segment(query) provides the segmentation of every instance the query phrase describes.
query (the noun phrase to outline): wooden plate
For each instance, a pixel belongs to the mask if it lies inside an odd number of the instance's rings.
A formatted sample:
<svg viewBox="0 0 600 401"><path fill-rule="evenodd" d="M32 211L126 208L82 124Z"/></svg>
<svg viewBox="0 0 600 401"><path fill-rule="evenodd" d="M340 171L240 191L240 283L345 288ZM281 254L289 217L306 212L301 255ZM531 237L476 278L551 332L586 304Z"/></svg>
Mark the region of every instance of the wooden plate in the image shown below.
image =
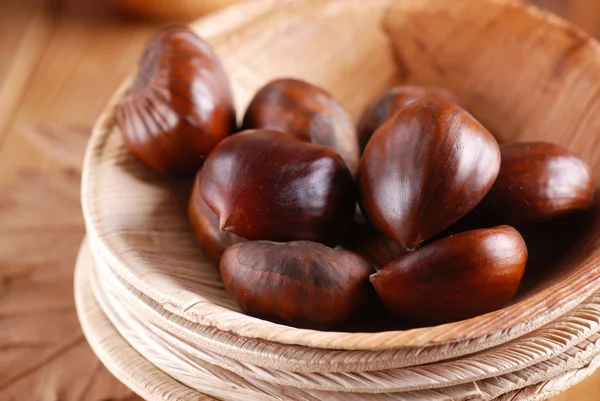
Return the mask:
<svg viewBox="0 0 600 401"><path fill-rule="evenodd" d="M562 354L600 330L600 294L596 293L568 314L533 332L489 350L457 359L459 347L438 346L424 349L419 353L398 350L390 351L334 351L286 345L239 337L175 317L114 274L103 262L95 261L95 274L98 290L107 294L115 303L112 308L122 310L132 315L126 320L135 320L142 326L173 346L185 349L187 353L242 375L291 386L342 391L348 386L373 391L378 388L407 390L440 386L447 386L515 371ZM345 381L341 385L338 379L338 372L344 372ZM432 363L453 357L453 361Z"/></svg>
<svg viewBox="0 0 600 401"><path fill-rule="evenodd" d="M150 332L180 354L186 354L186 360L197 360L224 368L246 378L256 379L281 385L313 390L368 393L409 391L458 385L523 370L532 366L544 365L546 371L553 368L552 358L573 353L582 355L580 348L594 342L600 327L600 294L595 294L569 314L525 336L489 350L449 361L411 367L388 369L356 363L356 352L335 352L335 359L320 349L304 349L304 368L313 361L322 362L315 367L330 367L327 361L333 359L338 365L346 358L351 360L343 365L355 370L329 372L319 369L316 373L308 371L294 372L287 369L286 356L295 352L288 347L274 344L268 351L268 365L277 367L266 367L262 364L256 364L257 357L240 356L240 348L245 348L247 339L234 337L225 333L218 333L227 338L226 343L241 344L234 352L228 352L210 343L209 336L198 341L190 340L189 333L202 333L205 329L189 322L175 328L162 326L160 318L146 319L146 311L162 312L136 301L144 298L134 292L128 293L126 284L100 264L96 262L91 284L98 300L106 298L106 302L101 302L107 315L116 315L129 326L135 324L139 331ZM555 362L561 367L564 361L560 359ZM381 359L387 356L375 351Z"/></svg>
<svg viewBox="0 0 600 401"><path fill-rule="evenodd" d="M457 93L462 103L501 139L542 139L562 144L589 160L597 177L600 173L597 138L600 127L600 49L598 43L573 26L529 6L510 1L452 0L309 0L287 1L260 0L241 4L194 24L193 28L213 44L229 74L240 111L257 88L277 76L296 76L329 89L355 116L380 91L396 82L443 85ZM223 290L220 279L196 247L177 190L176 183L153 174L128 156L113 120L113 106L130 87L126 81L96 125L87 153L83 176L83 207L91 247L127 282L172 313L187 320L245 337L318 348L354 350L383 350L401 347L424 347L455 343L484 347L496 345L529 332L570 311L600 287L598 277L600 261L600 223L594 214L585 233L569 233L580 240L567 256L551 263L539 272L540 277L504 309L464 321L434 327L374 333L321 332L278 325L243 315Z"/></svg>
<svg viewBox="0 0 600 401"><path fill-rule="evenodd" d="M88 340L103 362L113 373L146 399L183 400L208 400L207 396L192 389L198 386L208 389L215 397L235 400L250 397L265 399L275 399L266 393L252 393L257 390L254 386L239 388L239 380L234 387L223 382L209 384L218 374L207 365L203 366L213 371L213 376L198 375L197 363L188 355L177 353L174 359L168 358L173 349L135 324L131 325L133 315L123 319L111 313L113 319L127 339L127 343L107 319L92 295L89 279L94 277L93 262L85 243L81 249L76 268L76 296L79 316ZM600 361L595 355L600 351L596 344L600 341L600 336L595 334L589 339L583 341L570 352L554 359L560 363L556 364L549 361L519 372L477 382L442 388L382 395L370 394L370 399L395 399L410 400L427 399L431 400L476 398L487 399L527 399L533 395L538 399L546 399L542 395L550 396L578 382L591 373ZM367 395L331 393L318 391L305 392L296 389L276 390L277 398L283 396L287 399L315 399L319 398L356 400L363 399ZM180 380L176 381L145 359L142 354ZM108 292L101 291L102 303L111 302ZM537 384L522 388L529 381ZM506 391L512 398L501 397ZM133 351L128 342L141 352ZM581 368L564 370L574 366Z"/></svg>
<svg viewBox="0 0 600 401"><path fill-rule="evenodd" d="M75 270L75 298L78 317L87 340L94 352L111 373L118 379L146 400L157 401L167 400L172 401L209 401L214 399L189 388L183 385L158 369L136 351L121 337L112 324L106 317L98 305L91 291L89 280L93 265L85 240L79 253Z"/></svg>

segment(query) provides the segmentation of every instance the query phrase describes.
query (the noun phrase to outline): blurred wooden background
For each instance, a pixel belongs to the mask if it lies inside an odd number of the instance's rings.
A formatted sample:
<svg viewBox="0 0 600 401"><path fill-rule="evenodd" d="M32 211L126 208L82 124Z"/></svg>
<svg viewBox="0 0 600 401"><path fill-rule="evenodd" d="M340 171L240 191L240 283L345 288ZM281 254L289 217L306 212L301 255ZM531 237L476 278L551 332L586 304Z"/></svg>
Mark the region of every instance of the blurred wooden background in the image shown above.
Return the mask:
<svg viewBox="0 0 600 401"><path fill-rule="evenodd" d="M108 0L0 0L0 186L14 187L17 183L17 172L24 170L49 172L58 171L61 164L32 145L23 134L40 127L70 127L79 133L91 126L114 89L136 63L140 50L146 39L161 23L145 21L124 15L114 8ZM51 353L46 354L25 343L15 345L16 323L1 313L16 286L11 286L14 276L10 262L5 260L0 251L0 401L19 400L103 401L113 400L132 401L138 399L113 381L94 358L89 349L82 349L77 355L81 363L68 365L70 371L55 373L58 368L42 369L54 360ZM600 0L530 0L572 21L600 39ZM595 401L600 399L600 372L578 386L559 396L555 400ZM77 334L71 297L67 290L63 295L70 320L69 335ZM62 260L67 271L71 268L76 249L71 249ZM87 347L78 334L72 343ZM78 214L77 205L61 213ZM35 290L38 297L47 296L45 292ZM59 343L59 351L70 344ZM48 333L40 332L35 335L43 337ZM77 187L74 183L73 190L76 199ZM76 383L81 375L84 383ZM71 384L78 390L69 391ZM87 371L79 366L91 366ZM45 299L33 300L43 304ZM96 380L94 375L104 377Z"/></svg>

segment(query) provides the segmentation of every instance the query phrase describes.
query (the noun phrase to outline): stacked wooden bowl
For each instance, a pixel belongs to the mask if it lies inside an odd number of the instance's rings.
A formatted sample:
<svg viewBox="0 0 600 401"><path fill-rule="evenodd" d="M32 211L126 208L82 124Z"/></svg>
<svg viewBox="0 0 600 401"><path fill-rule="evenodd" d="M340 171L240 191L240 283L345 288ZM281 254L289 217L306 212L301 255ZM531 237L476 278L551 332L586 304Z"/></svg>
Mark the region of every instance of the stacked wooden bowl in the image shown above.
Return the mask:
<svg viewBox="0 0 600 401"><path fill-rule="evenodd" d="M88 339L106 365L137 392L150 399L195 399L260 400L264 399L353 400L544 399L581 380L600 364L600 224L596 211L577 221L550 225L530 240L538 243L518 296L506 308L468 320L432 327L376 332L324 332L283 326L244 315L225 293L217 270L204 257L195 242L185 213L191 182L158 176L129 157L113 119L113 108L130 86L126 81L98 121L85 158L82 199L88 237L78 260L76 290L80 318ZM237 5L193 24L193 28L213 45L229 73L238 109L242 111L255 91L267 81L284 75L304 79L330 90L356 117L378 93L398 82L441 85L455 92L462 103L502 141L543 139L563 145L589 161L596 176L600 178L600 45L582 32L555 17L516 2L494 0L256 0Z"/></svg>

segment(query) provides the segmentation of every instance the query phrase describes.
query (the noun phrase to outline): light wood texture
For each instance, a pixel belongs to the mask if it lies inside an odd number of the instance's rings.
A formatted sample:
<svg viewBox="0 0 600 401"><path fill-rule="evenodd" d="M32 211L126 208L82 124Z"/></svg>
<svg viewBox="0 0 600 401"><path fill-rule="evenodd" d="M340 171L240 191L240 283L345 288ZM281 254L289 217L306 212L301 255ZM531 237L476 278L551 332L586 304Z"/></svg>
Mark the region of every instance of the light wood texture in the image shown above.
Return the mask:
<svg viewBox="0 0 600 401"><path fill-rule="evenodd" d="M529 2L546 9L562 17L572 21L596 38L600 37L600 2L593 0L529 0Z"/></svg>
<svg viewBox="0 0 600 401"><path fill-rule="evenodd" d="M69 127L61 125L43 125L34 127L27 127L22 130L25 137L43 151L47 155L51 156L54 161L59 164L79 171L83 163L83 157L85 148L92 129L85 127Z"/></svg>
<svg viewBox="0 0 600 401"><path fill-rule="evenodd" d="M391 388L395 386L418 388L431 385L446 385L475 380L525 367L560 354L597 331L599 327L600 312L597 305L600 300L594 296L579 306L570 314L528 335L488 351L460 359L456 362L439 363L428 367L416 367L412 369L397 369L418 364L429 363L457 355L449 354L452 346L433 347L412 352L400 351L351 352L324 350L293 346L283 346L279 344L238 337L177 318L119 278L101 261L97 260L96 267L103 288L123 309L139 319L141 324L161 338L197 357L244 375L287 384L313 388L320 382L322 388L331 389L338 385L335 374L331 375L326 372L365 372L344 374L346 384L352 384L356 388L383 385ZM369 372L385 370L384 379L379 378ZM297 375L289 372L300 372L305 374ZM444 375L439 375L440 370L445 371ZM473 369L464 366L468 363ZM306 380L314 376L314 380Z"/></svg>
<svg viewBox="0 0 600 401"><path fill-rule="evenodd" d="M172 400L181 392L188 392L195 388L211 393L216 397L234 400L257 399L296 399L361 400L366 396L350 393L335 393L318 391L305 392L300 389L283 388L255 380L252 386L247 385L247 380L202 361L198 361L157 338L155 334L140 326L134 316L124 313L119 300L115 300L107 287L95 287L100 284L94 280L92 257L85 244L81 249L77 264L76 287L78 310L87 336L104 363L123 380L149 399L153 399L158 387L170 389L169 393L164 393L163 399ZM383 395L370 394L368 399L431 400L454 399L474 399L491 400L508 392L513 399L528 399L533 393L537 399L544 399L586 376L599 362L595 356L600 350L596 345L600 340L600 335L594 334L563 355L533 367L529 373L522 372L451 387ZM136 360L140 356L131 349L129 344L145 355L156 365L188 386L177 383L168 383L155 366ZM103 311L109 313L110 320L116 325L121 334L117 333L103 315ZM131 374L132 369L123 366L140 366L135 377ZM260 387L272 387L269 393L256 392ZM103 309L99 308L90 294L94 292ZM91 286L95 291L91 291L88 279L92 279ZM127 343L122 342L121 335L125 336ZM231 387L230 380L235 382L235 387ZM158 381L161 385L150 385ZM525 387L528 382L536 383ZM174 351L175 357L170 359ZM444 374L442 369L438 374Z"/></svg>
<svg viewBox="0 0 600 401"><path fill-rule="evenodd" d="M580 393L583 397L576 396L571 400L581 400L588 399L593 400L597 393L591 393L579 392L574 389L570 391L564 392L567 389L577 384L588 377L600 367L600 357L597 355L582 368L566 372L552 379L544 381L532 386L523 389L510 392L498 398L498 401L541 401L549 398L563 392L563 396L568 397ZM553 398L554 401L558 401L558 398Z"/></svg>
<svg viewBox="0 0 600 401"><path fill-rule="evenodd" d="M146 320L144 310L152 309L150 305L141 308L131 307L139 295L135 293L128 294L127 285L100 263L95 263L95 272L92 276L92 287L105 312L111 319L119 331L147 332L156 337L152 344L163 343L163 361L186 365L185 372L193 372L198 365L215 365L235 373L247 380L258 379L251 386L261 388L261 381L279 385L309 390L370 393L410 391L451 386L480 381L479 388L487 384L486 379L503 375L516 378L515 371L539 370L547 373L566 363L562 356L576 353L580 359L583 354L581 350L596 342L597 332L600 328L600 296L595 295L566 316L526 336L490 350L451 361L420 366L392 369L378 369L373 366L366 367L352 354L334 353L335 360L353 359L355 370L342 373L313 373L306 371L300 373L283 370L287 363L279 361L277 369L267 368L262 364L255 366L252 360L239 358L239 352L218 351L214 345L203 343L201 349L186 336L179 333L200 332L202 328L187 322L174 332L168 332L160 324L160 319ZM322 350L304 349L304 362L318 361L325 366L332 357ZM293 354L296 350L280 346L270 348L266 354L273 360ZM248 339L237 339L229 337L225 341L232 347ZM201 381L194 380L190 385L200 390ZM135 348L145 346L129 341ZM513 381L503 383L502 387L511 385Z"/></svg>
<svg viewBox="0 0 600 401"><path fill-rule="evenodd" d="M16 188L0 189L0 318L0 400L44 401L49 399L78 400L91 400L110 399L126 401L135 401L130 391L115 379L103 368L85 341L76 316L72 293L73 269L77 247L85 232L79 208L79 172L61 171L50 174L31 173L21 174Z"/></svg>
<svg viewBox="0 0 600 401"><path fill-rule="evenodd" d="M105 316L93 297L89 282L91 272L92 260L88 250L84 243L81 248L77 259L75 275L75 297L78 315L86 338L96 354L108 369L120 380L146 400L193 401L208 401L213 399L186 387L158 369L133 349L118 333Z"/></svg>
<svg viewBox="0 0 600 401"><path fill-rule="evenodd" d="M14 183L19 170L26 168L54 170L60 162L38 150L22 138L23 132L42 124L52 126L61 123L77 126L90 126L100 112L109 95L134 64L145 40L156 28L141 21L123 20L118 18L109 1L76 0L2 0L0 6L1 21L0 26L0 125L0 184ZM47 401L35 392L40 391L46 396L69 401L78 399L76 392L70 390L70 381L85 380L85 369L61 369L52 364L42 375L32 376L16 399L22 400ZM538 5L548 7L573 21L597 36L600 31L600 4L595 0L535 0ZM596 401L600 386L600 372L580 385L556 397L556 400ZM13 242L1 240L2 256L0 260L0 281L23 268L32 268L32 264L17 264L14 258L21 256ZM17 321L3 320L11 329L5 333L21 330L35 331L40 321L32 318ZM70 266L73 255L68 251L69 241L62 242L56 234L56 243L66 247L54 247L60 263ZM67 295L69 288L38 293L30 292L30 300ZM10 279L10 293L15 296L29 288L19 279ZM109 391L112 384L102 372L94 388ZM96 362L91 352L76 356L77 361ZM19 357L22 362L35 360L39 354L33 351L29 352L31 359L25 357L25 348ZM68 381L52 379L53 373L68 372ZM0 356L0 370L11 366L12 359L4 358ZM3 283L0 287L0 306L4 304L7 289ZM95 401L105 398L99 393L91 392L86 399ZM134 400L128 394L113 394L119 400ZM4 350L7 338L3 338L0 345ZM0 400L15 398L8 398L0 393ZM44 214L39 214L39 220L45 220ZM29 244L38 240L25 239ZM71 146L65 138L66 147ZM53 86L59 90L48 90Z"/></svg>
<svg viewBox="0 0 600 401"><path fill-rule="evenodd" d="M242 109L257 88L266 81L281 75L295 75L326 87L356 116L374 95L399 77L409 83L434 83L454 89L462 102L501 138L543 139L562 144L589 160L600 177L600 158L591 157L600 123L600 99L590 87L600 82L600 46L584 33L558 19L518 3L503 1L374 1L367 3L356 0L300 1L287 4L266 0L238 6L199 22L194 28L212 43L228 71L238 107ZM476 345L493 346L521 336L572 310L600 286L595 279L600 269L600 239L593 234L582 238L577 248L529 291L522 293L513 304L501 310L461 322L419 329L373 333L343 333L302 330L274 324L240 314L223 289L220 279L195 246L185 215L186 189L153 174L133 160L123 148L121 136L112 119L112 107L129 85L124 84L96 125L83 171L83 206L90 246L119 276L172 313L189 320L240 336L326 349L382 350L400 347L423 347L452 343L464 353L476 351ZM261 57L254 57L264 43L268 41L270 52ZM600 229L598 221L593 219L591 232ZM328 50L334 43L337 50L334 58ZM547 37L543 46L538 43L540 35ZM351 35L360 29L361 36ZM306 20L320 23L307 25ZM176 196L183 191L183 200ZM301 31L303 40L296 39Z"/></svg>
<svg viewBox="0 0 600 401"><path fill-rule="evenodd" d="M79 167L74 171L64 171L58 167L61 163L46 155L22 136L24 131L40 124L75 124L89 128L104 106L107 98L131 68L146 37L156 27L141 23L134 25L115 20L104 2L61 0L1 0L0 8L0 184L12 184L0 189L0 363L0 400L46 401L51 400L76 401L136 401L140 399L110 374L97 359L82 334L75 312L72 290L75 250L84 233L79 204ZM74 158L82 158L80 150ZM110 62L115 68L105 68ZM36 171L23 173L23 169Z"/></svg>
<svg viewBox="0 0 600 401"><path fill-rule="evenodd" d="M149 35L156 30L157 25L140 22L136 24L117 18L118 14L106 1L50 0L3 0L0 4L0 15L2 19L0 26L0 116L0 184L14 183L16 173L22 169L55 170L56 163L30 144L23 136L22 132L38 125L66 125L90 127L101 111L110 95L136 63L141 49Z"/></svg>

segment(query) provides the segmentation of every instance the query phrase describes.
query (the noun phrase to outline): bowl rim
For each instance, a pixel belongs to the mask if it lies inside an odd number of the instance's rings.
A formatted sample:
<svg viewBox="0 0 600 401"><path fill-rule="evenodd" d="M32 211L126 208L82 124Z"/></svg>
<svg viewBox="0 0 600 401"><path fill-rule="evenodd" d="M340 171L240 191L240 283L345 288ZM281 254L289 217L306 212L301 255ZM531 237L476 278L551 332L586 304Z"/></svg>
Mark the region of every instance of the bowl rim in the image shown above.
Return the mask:
<svg viewBox="0 0 600 401"><path fill-rule="evenodd" d="M99 296L97 291L110 292L115 306L121 306L158 337L168 342L175 339L192 354L198 349L208 350L225 358L270 370L270 374L266 377L256 373L253 368L247 371L233 367L236 373L260 379L283 380L271 374L278 372L307 375L301 381L309 377L312 385L321 382L325 387L327 378L323 374L345 374L363 373L368 375L357 381L368 380L369 371L385 371L389 378L381 378L382 382L392 383L396 380L404 384L403 388L385 390L394 392L419 390L423 384L410 388L405 388L412 380L408 377L395 376L405 374L436 375L436 370L428 370L432 366L439 370L457 373L459 368L461 378L435 382L439 378L433 377L430 386L443 387L463 384L468 381L481 380L514 372L549 360L567 352L600 331L600 292L596 292L571 311L533 332L492 348L483 342L485 349L472 353L473 349L447 346L431 347L425 350L402 349L391 351L336 351L313 348L284 346L255 339L242 338L172 316L161 306L130 286L119 277L101 260L95 259L93 273L94 293ZM487 368L484 373L477 369L469 371L469 366L483 366ZM548 346L538 347L540 343ZM152 329L160 326L160 330Z"/></svg>
<svg viewBox="0 0 600 401"><path fill-rule="evenodd" d="M203 310L193 307L183 307L174 294L157 294L148 282L129 271L124 259L112 251L94 217L97 212L94 179L96 168L101 161L106 142L115 129L113 114L115 106L128 90L132 82L132 76L126 79L115 93L94 126L91 138L87 146L82 174L82 206L89 242L95 253L102 254L114 270L130 284L154 300L168 307L169 311L188 320L242 336L256 338L284 344L330 349L363 350L370 351L406 347L423 347L462 342L467 344L482 341L498 344L527 333L568 312L600 287L600 281L593 280L600 272L600 266L586 266L583 273L574 274L559 283L555 283L536 294L499 310L462 321L429 327L372 333L325 332L307 329L301 329L265 321L214 305L215 310ZM209 41L222 35L227 35L254 18L279 10L287 6L290 1L266 0L257 0L238 4L203 18L191 24L192 29ZM513 7L529 17L563 31L577 31L591 39L600 69L600 45L579 28L554 15L541 10L532 5L509 0L488 0L491 5ZM239 324L230 319L225 322L218 317L227 312L237 314ZM334 3L338 4L355 2L359 0L327 0L322 2L323 6ZM578 289L575 293L564 290L575 285ZM298 0L293 3L310 1ZM387 0L378 3L386 4Z"/></svg>
<svg viewBox="0 0 600 401"><path fill-rule="evenodd" d="M74 293L76 313L84 335L93 352L102 363L115 377L138 395L151 400L166 400L164 390L167 388L178 395L177 400L184 396L186 400L207 401L216 401L216 399L201 393L179 382L160 370L134 349L121 335L100 307L92 292L89 274L93 263L88 243L85 238L79 249L75 264L74 283ZM132 366L136 366L136 370L131 370Z"/></svg>
<svg viewBox="0 0 600 401"><path fill-rule="evenodd" d="M167 387L172 390L177 387L178 392L198 400L214 400L210 396L197 392L191 388L180 383L170 377L150 363L140 354L131 347L104 313L94 296L90 281L90 272L92 260L91 252L85 238L79 250L75 267L74 286L76 309L85 336L96 355L102 362L115 376L138 394L153 399L160 396L162 389ZM512 400L517 399L528 398L528 394L535 394L540 400L549 397L574 386L593 373L600 365L600 355L597 354L591 361L582 367L566 371L553 378L540 383L518 389L505 393L502 397L508 397ZM137 366L142 368L141 375L133 375L130 366ZM151 378L154 386L147 386L142 383Z"/></svg>

